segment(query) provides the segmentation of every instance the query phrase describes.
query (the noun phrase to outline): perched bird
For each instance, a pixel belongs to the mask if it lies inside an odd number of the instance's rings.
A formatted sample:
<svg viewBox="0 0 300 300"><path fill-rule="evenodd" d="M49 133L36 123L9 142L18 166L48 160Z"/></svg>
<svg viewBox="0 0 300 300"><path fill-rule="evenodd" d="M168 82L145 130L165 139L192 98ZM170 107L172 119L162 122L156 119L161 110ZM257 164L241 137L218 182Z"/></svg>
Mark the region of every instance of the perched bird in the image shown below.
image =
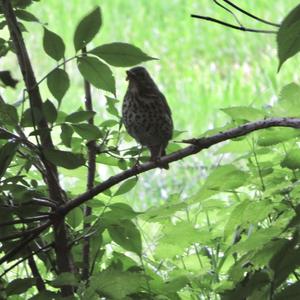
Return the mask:
<svg viewBox="0 0 300 300"><path fill-rule="evenodd" d="M169 141L172 137L173 127L171 112L165 97L160 91L147 71L144 67L138 66L126 71L127 75L126 81L127 79L129 81L128 88L124 98L122 109L122 116L125 127L128 132L136 141L150 150L151 156L150 160L159 162L160 158L166 154L165 150ZM168 164L160 164L160 167L167 169L169 168Z"/></svg>

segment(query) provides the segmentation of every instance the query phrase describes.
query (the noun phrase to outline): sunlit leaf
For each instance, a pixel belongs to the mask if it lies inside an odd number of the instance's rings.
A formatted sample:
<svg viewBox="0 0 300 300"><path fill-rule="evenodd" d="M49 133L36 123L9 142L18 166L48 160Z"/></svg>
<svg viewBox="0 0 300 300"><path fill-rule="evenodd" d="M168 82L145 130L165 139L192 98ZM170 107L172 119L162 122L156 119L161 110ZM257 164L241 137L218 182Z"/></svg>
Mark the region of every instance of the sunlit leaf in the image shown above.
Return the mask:
<svg viewBox="0 0 300 300"><path fill-rule="evenodd" d="M94 57L82 57L77 60L78 64L78 68L83 77L89 82L93 85L98 88L115 94L115 80L112 72L109 67L98 59Z"/></svg>
<svg viewBox="0 0 300 300"><path fill-rule="evenodd" d="M138 180L138 178L136 177L129 179L121 184L121 185L115 193L114 196L118 196L128 192L135 186Z"/></svg>
<svg viewBox="0 0 300 300"><path fill-rule="evenodd" d="M90 119L97 114L93 111L78 111L73 113L72 113L67 116L66 116L65 120L66 122L75 123L75 124L78 123L89 120Z"/></svg>
<svg viewBox="0 0 300 300"><path fill-rule="evenodd" d="M154 60L155 58L149 56L143 52L138 48L130 44L117 42L115 43L105 44L97 47L90 51L90 53L94 54L105 61L109 64L113 66L122 67L126 67L133 66L145 61Z"/></svg>
<svg viewBox="0 0 300 300"><path fill-rule="evenodd" d="M96 8L82 19L78 25L75 31L74 38L74 46L76 51L80 50L81 49L85 46L93 39L100 29L102 22L100 7L96 7Z"/></svg>

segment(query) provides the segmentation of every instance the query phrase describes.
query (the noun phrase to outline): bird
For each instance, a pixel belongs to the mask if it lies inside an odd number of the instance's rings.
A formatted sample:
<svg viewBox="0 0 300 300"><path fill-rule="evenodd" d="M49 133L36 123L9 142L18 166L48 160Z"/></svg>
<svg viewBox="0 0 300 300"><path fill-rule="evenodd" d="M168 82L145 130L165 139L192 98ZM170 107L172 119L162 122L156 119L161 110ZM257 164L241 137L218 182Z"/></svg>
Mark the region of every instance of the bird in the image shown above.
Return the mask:
<svg viewBox="0 0 300 300"><path fill-rule="evenodd" d="M164 95L159 89L147 70L141 66L137 66L126 71L127 76L125 80L129 81L127 90L125 94L122 106L122 117L123 123L128 133L140 144L147 147L149 150L151 155L150 160L156 162L160 168L169 169L169 165L166 163L160 163L160 158L166 154L166 148L172 137L173 129L173 123L171 110Z"/></svg>

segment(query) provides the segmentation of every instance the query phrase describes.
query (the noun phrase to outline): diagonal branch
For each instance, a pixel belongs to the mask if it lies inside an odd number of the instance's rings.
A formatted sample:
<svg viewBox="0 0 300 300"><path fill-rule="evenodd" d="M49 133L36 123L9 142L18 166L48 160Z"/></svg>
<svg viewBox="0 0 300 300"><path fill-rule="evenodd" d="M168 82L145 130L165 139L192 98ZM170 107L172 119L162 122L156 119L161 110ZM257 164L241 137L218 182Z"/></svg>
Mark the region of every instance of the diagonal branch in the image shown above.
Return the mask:
<svg viewBox="0 0 300 300"><path fill-rule="evenodd" d="M235 138L246 135L254 131L272 127L285 127L300 128L300 118L270 118L262 120L247 123L241 126L224 131L211 136L202 138L185 140L182 142L192 144L185 148L170 154L161 158L159 164L163 163L164 164L174 162L194 154L201 152L201 151L219 143ZM133 167L109 178L91 189L63 205L59 207L59 212L63 215L67 214L69 211L91 199L97 195L119 183L129 178L158 167L157 162L147 162L141 165Z"/></svg>
<svg viewBox="0 0 300 300"><path fill-rule="evenodd" d="M8 261L14 257L17 253L23 249L32 241L37 237L45 230L50 227L52 223L51 221L48 221L42 225L39 227L38 227L36 231L20 241L20 243L15 247L8 251L4 256L0 258L0 265Z"/></svg>
<svg viewBox="0 0 300 300"><path fill-rule="evenodd" d="M2 9L10 34L10 35L18 61L29 98L31 111L37 110L41 116L40 120L36 124L38 129L40 132L39 136L42 148L43 149L53 149L54 147L48 124L43 112L43 103L40 91L35 76L26 46L12 5L12 1L8 0L2 0ZM54 224L55 248L57 262L59 273L66 272L70 272L74 271L74 267L71 255L67 246L68 239L66 226L64 221L62 218L60 221ZM57 167L48 161L43 154L43 161L45 168L46 174L45 178L48 184L50 199L61 204L66 201L59 182ZM73 286L62 286L62 296L69 296L73 295ZM33 117L33 124L35 121Z"/></svg>
<svg viewBox="0 0 300 300"><path fill-rule="evenodd" d="M241 8L235 4L228 0L223 0L223 1L237 10L241 12L249 17L254 19L262 23L276 27L280 27L280 24L275 23L268 21L256 16Z"/></svg>
<svg viewBox="0 0 300 300"><path fill-rule="evenodd" d="M246 32L262 33L271 34L276 34L277 32L278 31L267 30L263 30L255 29L244 27L238 26L228 23L222 21L217 19L205 16L199 15L191 14L191 17L194 18L202 19L208 21L223 25L223 26Z"/></svg>

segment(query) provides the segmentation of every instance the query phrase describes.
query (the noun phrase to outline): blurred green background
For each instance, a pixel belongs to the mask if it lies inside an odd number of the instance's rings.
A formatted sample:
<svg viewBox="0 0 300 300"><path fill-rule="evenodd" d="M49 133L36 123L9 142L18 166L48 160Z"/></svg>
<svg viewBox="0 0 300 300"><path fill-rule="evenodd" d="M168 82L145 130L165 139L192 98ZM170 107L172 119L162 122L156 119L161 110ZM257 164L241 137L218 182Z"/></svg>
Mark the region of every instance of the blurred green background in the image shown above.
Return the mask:
<svg viewBox="0 0 300 300"><path fill-rule="evenodd" d="M199 135L208 129L223 125L228 118L218 109L230 106L243 105L251 105L261 108L273 102L284 85L292 81L299 81L299 74L292 73L294 61L284 65L281 72L277 75L276 35L248 33L237 31L190 17L190 14L199 14L221 19L235 24L233 17L211 1L207 0L97 0L73 1L47 0L30 6L30 10L44 23L48 23L48 28L61 36L67 46L67 58L75 55L72 41L74 31L80 19L97 5L101 6L103 18L102 29L90 47L109 42L120 41L134 44L149 55L160 59L145 64L166 96L173 112L174 123L177 130L187 131L180 137L188 138ZM172 165L171 170L167 172L155 170L140 176L141 183L136 191L132 193L133 201L143 198L145 202L157 203L172 193L179 192L188 195L195 189L212 164L219 163L221 158L210 150ZM253 1L234 1L246 10L268 20L279 23L290 10L300 2L296 0L265 0ZM35 23L26 23L29 33L24 34L38 79L55 66L55 62L44 53L42 46L42 27ZM68 111L82 105L83 101L82 79L77 71L75 63L69 63L67 69L73 84L63 101L63 111ZM117 84L117 96L121 101L126 89L124 69L114 68ZM243 25L251 28L274 29L270 26L259 23L237 12L236 14ZM104 98L99 91L93 90L97 111L103 112L105 108ZM16 64L15 58L11 55L4 64ZM51 97L44 83L42 89L44 97ZM9 95L17 98L21 96L10 90ZM298 58L292 58L298 63Z"/></svg>

